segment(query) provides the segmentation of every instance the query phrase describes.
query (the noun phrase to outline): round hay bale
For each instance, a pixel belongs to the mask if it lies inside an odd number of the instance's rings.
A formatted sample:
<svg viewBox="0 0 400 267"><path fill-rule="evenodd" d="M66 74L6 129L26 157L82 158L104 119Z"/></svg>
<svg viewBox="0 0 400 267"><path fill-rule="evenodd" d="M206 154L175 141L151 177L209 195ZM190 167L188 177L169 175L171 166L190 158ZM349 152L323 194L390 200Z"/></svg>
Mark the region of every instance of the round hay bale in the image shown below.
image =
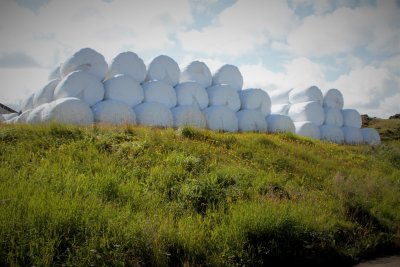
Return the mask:
<svg viewBox="0 0 400 267"><path fill-rule="evenodd" d="M165 55L160 55L152 60L148 68L147 75L145 81L151 81L156 80L163 81L173 87L179 82L180 74L180 70L178 64L171 58Z"/></svg>
<svg viewBox="0 0 400 267"><path fill-rule="evenodd" d="M169 127L173 127L173 116L170 110L165 105L155 102L145 102L135 106L134 110L136 115L136 120L138 124L153 126Z"/></svg>
<svg viewBox="0 0 400 267"><path fill-rule="evenodd" d="M212 82L212 76L210 71L206 64L203 62L197 61L193 61L183 70L180 77L180 81L181 83L191 81L197 82L205 88L211 86Z"/></svg>
<svg viewBox="0 0 400 267"><path fill-rule="evenodd" d="M61 98L49 103L42 111L42 121L45 123L57 122L67 124L72 124L85 125L92 124L94 121L92 112L90 108L87 103L77 98L70 97L66 98Z"/></svg>
<svg viewBox="0 0 400 267"><path fill-rule="evenodd" d="M175 90L177 98L177 105L180 106L189 106L193 105L194 102L197 103L200 109L203 109L207 107L209 103L208 94L205 88L200 84L196 82L192 82L188 81L190 82L186 82L180 83L175 86Z"/></svg>
<svg viewBox="0 0 400 267"><path fill-rule="evenodd" d="M136 123L136 117L134 112L130 105L126 104L126 103L114 100L106 100L98 103L92 107L94 117L94 121L98 123L115 124L132 124Z"/></svg>
<svg viewBox="0 0 400 267"><path fill-rule="evenodd" d="M265 119L265 117L260 111L256 110L244 109L245 110L238 111L236 114L238 121L238 130L241 132L267 132L268 130L267 123Z"/></svg>
<svg viewBox="0 0 400 267"><path fill-rule="evenodd" d="M225 106L229 108L235 112L239 110L241 106L241 103L238 92L233 89L230 85L224 84L220 84L222 85L215 85L208 88L207 87L207 91L209 99L209 106Z"/></svg>
<svg viewBox="0 0 400 267"><path fill-rule="evenodd" d="M186 126L191 126L199 128L206 128L207 124L206 125L206 120L203 114L200 109L192 106L177 106L171 110L174 120L174 127L179 128L177 127Z"/></svg>
<svg viewBox="0 0 400 267"><path fill-rule="evenodd" d="M247 89L240 91L239 94L241 102L241 109L251 109L260 111L261 113L264 117L268 116L271 112L271 101L267 92L261 89Z"/></svg>
<svg viewBox="0 0 400 267"><path fill-rule="evenodd" d="M83 48L76 52L63 63L60 69L61 77L63 78L75 71L84 71L89 73L96 77L99 81L103 80L108 69L108 66L103 55L94 50L90 48Z"/></svg>
<svg viewBox="0 0 400 267"><path fill-rule="evenodd" d="M104 98L106 100L114 100L122 102L127 104L132 107L133 107L141 103L144 99L144 91L141 85L135 80L131 76L123 74L119 74L115 76L104 82L105 95Z"/></svg>
<svg viewBox="0 0 400 267"><path fill-rule="evenodd" d="M176 106L177 100L176 93L173 87L167 83L163 81L151 81L143 84L142 86L144 90L144 102L156 102L164 105L169 108L172 108Z"/></svg>
<svg viewBox="0 0 400 267"><path fill-rule="evenodd" d="M225 106L212 106L203 110L203 114L205 115L206 120L208 129L217 131L238 132L238 120L235 112L231 109Z"/></svg>
<svg viewBox="0 0 400 267"><path fill-rule="evenodd" d="M133 52L127 51L128 52L123 52L117 55L111 62L109 66L108 70L106 74L106 80L110 79L116 75L123 74L130 76L134 80L140 83L144 81L146 76L146 67L143 61L137 54Z"/></svg>
<svg viewBox="0 0 400 267"><path fill-rule="evenodd" d="M228 64L224 64L226 65L221 66L212 77L212 85L226 84L231 86L234 90L239 91L242 89L243 85L243 78L241 73L237 67L233 65Z"/></svg>
<svg viewBox="0 0 400 267"><path fill-rule="evenodd" d="M87 72L81 71L75 71L66 76L57 86L54 91L54 99L58 99L70 97L78 98L82 100L91 106L103 100L104 96L104 89L103 85L96 77L91 74Z"/></svg>
<svg viewBox="0 0 400 267"><path fill-rule="evenodd" d="M270 114L266 119L268 127L268 132L275 133L295 133L295 126L292 120L289 116L278 114Z"/></svg>

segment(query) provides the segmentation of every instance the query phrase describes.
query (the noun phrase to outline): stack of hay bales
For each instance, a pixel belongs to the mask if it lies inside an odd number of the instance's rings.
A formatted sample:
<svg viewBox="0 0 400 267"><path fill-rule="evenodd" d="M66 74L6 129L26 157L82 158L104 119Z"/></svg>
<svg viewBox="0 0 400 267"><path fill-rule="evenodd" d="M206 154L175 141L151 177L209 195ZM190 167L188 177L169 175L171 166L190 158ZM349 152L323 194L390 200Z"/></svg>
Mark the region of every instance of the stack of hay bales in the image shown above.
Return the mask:
<svg viewBox="0 0 400 267"><path fill-rule="evenodd" d="M380 143L379 133L372 129L361 129L361 116L355 109L343 109L344 98L338 89L329 89L324 96L318 87L297 88L272 92L271 96L264 90L256 88L243 89L243 76L235 65L224 64L212 75L206 64L199 61L193 61L181 71L177 63L171 58L165 55L161 55L153 59L147 67L139 56L131 51L118 54L108 65L101 54L90 48L84 48L75 53L50 73L48 84L22 101L20 114L12 114L8 116L1 116L0 120L9 123L48 123L54 121L65 123L82 125L96 123L119 124L125 123L167 127L178 127L186 125L220 131L237 132L287 132L338 143L355 144L367 143L375 145Z"/></svg>

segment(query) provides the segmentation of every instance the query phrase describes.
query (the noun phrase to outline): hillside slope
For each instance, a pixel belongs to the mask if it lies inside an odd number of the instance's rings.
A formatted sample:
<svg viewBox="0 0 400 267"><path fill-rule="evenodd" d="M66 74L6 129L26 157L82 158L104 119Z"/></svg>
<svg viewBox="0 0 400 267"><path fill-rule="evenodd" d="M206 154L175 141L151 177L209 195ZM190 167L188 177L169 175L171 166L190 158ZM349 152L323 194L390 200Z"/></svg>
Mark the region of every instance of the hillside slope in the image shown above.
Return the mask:
<svg viewBox="0 0 400 267"><path fill-rule="evenodd" d="M378 147L362 146L342 146L285 134L275 135L251 133L241 134L218 133L190 128L175 130L127 126L115 127L96 126L85 128L55 125L43 126L22 126L0 125L0 265L44 266L65 264L82 266L97 265L159 265L264 265L269 264L350 265L362 258L392 252L400 248L400 143L396 141L388 142Z"/></svg>

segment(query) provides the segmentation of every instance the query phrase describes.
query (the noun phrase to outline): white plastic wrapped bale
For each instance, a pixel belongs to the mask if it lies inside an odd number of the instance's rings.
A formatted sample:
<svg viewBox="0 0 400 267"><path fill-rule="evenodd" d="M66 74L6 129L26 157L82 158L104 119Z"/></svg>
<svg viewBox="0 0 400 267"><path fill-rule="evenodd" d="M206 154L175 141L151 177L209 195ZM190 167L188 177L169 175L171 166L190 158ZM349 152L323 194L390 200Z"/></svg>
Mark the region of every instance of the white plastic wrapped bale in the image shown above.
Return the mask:
<svg viewBox="0 0 400 267"><path fill-rule="evenodd" d="M117 124L132 124L136 123L136 117L134 112L130 105L126 104L126 103L114 100L107 100L100 102L95 105L91 108L93 112L94 121L98 123Z"/></svg>
<svg viewBox="0 0 400 267"><path fill-rule="evenodd" d="M60 71L61 65L56 66L50 73L49 72L48 79L49 81L56 80L56 79L61 80L61 75Z"/></svg>
<svg viewBox="0 0 400 267"><path fill-rule="evenodd" d="M295 126L292 120L289 116L278 114L270 114L266 119L268 127L268 132L275 133L284 133L282 132L291 133L295 133Z"/></svg>
<svg viewBox="0 0 400 267"><path fill-rule="evenodd" d="M202 85L197 82L192 82L190 81L188 82L179 83L179 84L175 86L175 88L177 99L177 105L186 106L184 105L189 106L193 104L193 102L197 102L201 110L207 107L208 107L209 102L208 95L206 90Z"/></svg>
<svg viewBox="0 0 400 267"><path fill-rule="evenodd" d="M268 116L271 112L271 101L269 96L267 92L263 90L259 89L247 89L240 91L239 94L241 102L241 109L252 109L260 111L261 113L264 117Z"/></svg>
<svg viewBox="0 0 400 267"><path fill-rule="evenodd" d="M285 104L285 105L290 103L289 100L289 93L294 89L292 88L290 89L280 90L278 89L271 92L269 92L270 100L271 98L272 105L278 105Z"/></svg>
<svg viewBox="0 0 400 267"><path fill-rule="evenodd" d="M171 58L165 55L160 55L152 60L148 67L147 75L146 77L146 81L161 80L172 86L178 84L180 76L180 69L177 63Z"/></svg>
<svg viewBox="0 0 400 267"><path fill-rule="evenodd" d="M147 82L142 85L144 90L144 102L156 102L164 105L169 108L172 108L176 106L177 100L176 93L173 87L167 83L163 81L150 81L148 82Z"/></svg>
<svg viewBox="0 0 400 267"><path fill-rule="evenodd" d="M343 126L343 116L341 110L338 109L333 107L326 107L324 108L325 114L325 119L324 124L329 125L331 125L341 127Z"/></svg>
<svg viewBox="0 0 400 267"><path fill-rule="evenodd" d="M65 77L72 72L79 70L88 72L94 76L99 80L102 81L107 73L108 67L107 63L103 55L93 49L89 48L82 48L70 57L62 64L60 68L61 78Z"/></svg>
<svg viewBox="0 0 400 267"><path fill-rule="evenodd" d="M297 134L303 136L309 137L317 139L320 139L321 137L320 131L319 127L315 124L309 121L304 121L302 122L294 122L296 135Z"/></svg>
<svg viewBox="0 0 400 267"><path fill-rule="evenodd" d="M319 126L322 125L325 119L325 114L323 109L319 102L313 101L309 101L311 102L306 102L294 104L292 104L289 110L288 114L294 122L306 121L310 121Z"/></svg>
<svg viewBox="0 0 400 267"><path fill-rule="evenodd" d="M221 106L219 105L225 106L236 112L240 109L241 105L241 103L238 92L229 85L225 84L221 84L219 85L215 85L208 88L207 89L208 96L209 100L209 106Z"/></svg>
<svg viewBox="0 0 400 267"><path fill-rule="evenodd" d="M59 99L49 103L42 111L42 121L45 123L57 122L67 124L72 124L85 125L92 124L94 121L93 114L89 106L83 101L77 98L71 97Z"/></svg>
<svg viewBox="0 0 400 267"><path fill-rule="evenodd" d="M20 107L19 107L22 112L33 108L33 102L34 94L32 94L30 95L21 102Z"/></svg>
<svg viewBox="0 0 400 267"><path fill-rule="evenodd" d="M54 91L57 85L59 84L60 80L56 79L54 80L52 80L46 84L43 88L36 92L35 93L33 99L33 107L37 107L43 104L53 101L54 95Z"/></svg>
<svg viewBox="0 0 400 267"><path fill-rule="evenodd" d="M57 86L54 91L54 99L59 99L69 97L75 97L80 99L87 103L90 107L97 103L103 100L104 96L104 89L103 85L96 77L89 73L82 71L76 71L71 73L62 80Z"/></svg>
<svg viewBox="0 0 400 267"><path fill-rule="evenodd" d="M102 81L103 80L108 69L108 66L103 55L94 50L90 48L83 48L78 51L65 61L62 65L60 69L61 77L63 78L73 72L78 70L85 71L95 76L98 80Z"/></svg>
<svg viewBox="0 0 400 267"><path fill-rule="evenodd" d="M289 110L290 108L290 104L279 104L277 105L272 105L271 108L271 114L277 114L288 115Z"/></svg>
<svg viewBox="0 0 400 267"><path fill-rule="evenodd" d="M174 120L174 127L179 127L187 125L192 126L199 128L206 128L206 120L203 114L199 108L198 107L190 106L177 106L171 110Z"/></svg>
<svg viewBox="0 0 400 267"><path fill-rule="evenodd" d="M213 76L212 79L212 85L225 84L227 84L231 86L234 90L239 91L242 89L243 85L243 78L241 73L237 67L233 65L227 64L225 64L219 68Z"/></svg>
<svg viewBox="0 0 400 267"><path fill-rule="evenodd" d="M144 99L144 92L142 86L135 80L131 76L123 74L119 74L104 82L105 96L103 97L107 100L115 100L123 102L127 104L132 107L141 103Z"/></svg>
<svg viewBox="0 0 400 267"><path fill-rule="evenodd" d="M43 105L38 106L31 111L27 117L26 120L27 123L34 124L42 123L42 111L47 107L48 103L41 104Z"/></svg>
<svg viewBox="0 0 400 267"><path fill-rule="evenodd" d="M289 96L289 102L293 104L305 102L314 101L318 102L322 107L323 103L323 95L320 89L316 86L310 86L312 87L302 88L297 88L290 91Z"/></svg>
<svg viewBox="0 0 400 267"><path fill-rule="evenodd" d="M360 128L346 126L341 128L344 136L344 140L346 144L357 145L363 143L363 137Z"/></svg>
<svg viewBox="0 0 400 267"><path fill-rule="evenodd" d="M343 120L343 126L348 126L352 127L361 128L362 124L362 120L360 115L358 111L354 109L344 109L342 110Z"/></svg>
<svg viewBox="0 0 400 267"><path fill-rule="evenodd" d="M325 93L323 103L324 108L325 107L330 107L335 108L341 110L343 107L344 103L344 99L342 93L337 89L330 89Z"/></svg>
<svg viewBox="0 0 400 267"><path fill-rule="evenodd" d="M146 76L146 67L142 59L135 53L128 51L119 54L110 62L109 68L106 75L106 79L109 79L116 75L121 74L125 74L130 76L131 78L140 83L143 82Z"/></svg>
<svg viewBox="0 0 400 267"><path fill-rule="evenodd" d="M136 116L136 120L138 124L153 126L172 127L173 125L173 116L170 110L164 105L159 103L153 102L148 102L137 105L134 109Z"/></svg>
<svg viewBox="0 0 400 267"><path fill-rule="evenodd" d="M182 72L180 78L180 82L183 83L183 82L192 81L196 82L200 84L205 88L211 86L212 82L212 76L210 71L206 64L204 62L196 61L192 61Z"/></svg>
<svg viewBox="0 0 400 267"><path fill-rule="evenodd" d="M256 110L245 109L237 112L236 114L238 121L238 130L241 132L267 132L268 129L267 124L265 117L260 111Z"/></svg>
<svg viewBox="0 0 400 267"><path fill-rule="evenodd" d="M381 142L380 136L378 132L375 129L371 128L362 128L360 130L363 137L363 142L370 145L379 145Z"/></svg>
<svg viewBox="0 0 400 267"><path fill-rule="evenodd" d="M225 106L212 106L203 110L203 114L205 115L206 120L208 129L217 131L238 132L238 120L235 112L231 109Z"/></svg>
<svg viewBox="0 0 400 267"><path fill-rule="evenodd" d="M15 123L26 123L27 121L27 119L32 110L33 109L29 109L24 111L16 118Z"/></svg>
<svg viewBox="0 0 400 267"><path fill-rule="evenodd" d="M342 144L344 141L344 136L342 131L340 127L331 125L323 125L320 127L321 139L322 140L333 142L338 144Z"/></svg>

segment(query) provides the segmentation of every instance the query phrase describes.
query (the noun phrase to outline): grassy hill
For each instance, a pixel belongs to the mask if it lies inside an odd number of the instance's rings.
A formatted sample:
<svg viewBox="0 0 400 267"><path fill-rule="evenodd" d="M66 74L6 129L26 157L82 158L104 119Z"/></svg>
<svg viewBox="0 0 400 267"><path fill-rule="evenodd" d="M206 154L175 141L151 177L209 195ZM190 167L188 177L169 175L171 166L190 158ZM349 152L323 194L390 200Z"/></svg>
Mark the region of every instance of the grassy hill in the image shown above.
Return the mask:
<svg viewBox="0 0 400 267"><path fill-rule="evenodd" d="M350 265L359 260L384 253L392 253L400 248L400 141L388 141L378 147L336 145L287 134L274 135L253 133L241 134L218 133L190 128L176 130L126 126L120 127L30 126L0 125L0 265L42 266L59 265L97 266L102 265L128 266L169 265L209 265L213 266L306 264L311 265Z"/></svg>

